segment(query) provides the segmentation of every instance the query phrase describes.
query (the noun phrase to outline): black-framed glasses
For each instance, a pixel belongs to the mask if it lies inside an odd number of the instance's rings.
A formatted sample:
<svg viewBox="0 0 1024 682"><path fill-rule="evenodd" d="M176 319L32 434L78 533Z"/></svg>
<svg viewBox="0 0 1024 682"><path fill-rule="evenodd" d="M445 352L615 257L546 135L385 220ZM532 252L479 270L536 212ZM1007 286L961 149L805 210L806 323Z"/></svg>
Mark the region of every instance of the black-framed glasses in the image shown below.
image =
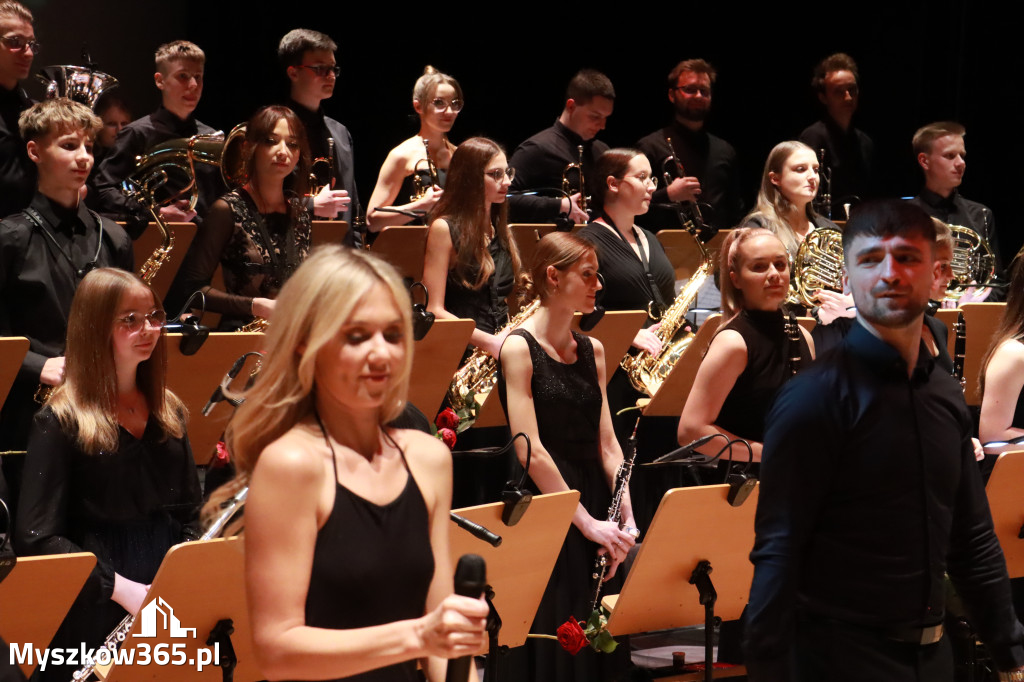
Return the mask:
<svg viewBox="0 0 1024 682"><path fill-rule="evenodd" d="M440 97L437 97L432 100L430 104L436 113L442 113L450 107L453 113L459 113L465 104L459 99L446 100Z"/></svg>
<svg viewBox="0 0 1024 682"><path fill-rule="evenodd" d="M39 42L33 39L29 39L23 36L15 34L11 34L0 37L0 41L9 51L19 52L23 51L27 48L32 50L33 54L39 54L41 47Z"/></svg>
<svg viewBox="0 0 1024 682"><path fill-rule="evenodd" d="M492 179L499 184L502 180L503 176L507 176L510 183L514 178L517 170L513 167L509 167L503 170L499 169L485 171L484 174Z"/></svg>
<svg viewBox="0 0 1024 682"><path fill-rule="evenodd" d="M143 315L134 312L120 318L116 318L116 322L120 324L128 331L133 333L140 331L145 323L158 330L163 328L167 320L167 316L164 310L157 309Z"/></svg>
<svg viewBox="0 0 1024 682"><path fill-rule="evenodd" d="M317 65L307 65L303 64L298 66L311 70L317 77L326 77L332 74L336 77L340 77L341 68L336 65L323 64Z"/></svg>

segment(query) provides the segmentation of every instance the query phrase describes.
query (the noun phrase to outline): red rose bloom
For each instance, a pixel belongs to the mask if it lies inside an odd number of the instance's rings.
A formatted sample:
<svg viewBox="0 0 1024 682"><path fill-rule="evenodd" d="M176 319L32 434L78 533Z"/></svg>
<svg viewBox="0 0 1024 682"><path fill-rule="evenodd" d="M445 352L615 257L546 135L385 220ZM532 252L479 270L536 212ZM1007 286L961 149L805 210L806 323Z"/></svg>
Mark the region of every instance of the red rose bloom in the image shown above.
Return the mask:
<svg viewBox="0 0 1024 682"><path fill-rule="evenodd" d="M449 428L439 428L438 433L440 438L449 449L453 447L456 443L456 435L455 431Z"/></svg>
<svg viewBox="0 0 1024 682"><path fill-rule="evenodd" d="M216 452L212 466L224 466L230 463L231 458L224 441L218 441L216 445Z"/></svg>
<svg viewBox="0 0 1024 682"><path fill-rule="evenodd" d="M572 655L576 655L582 648L586 647L589 643L585 634L578 621L571 617L570 619L558 627L556 631L559 644Z"/></svg>
<svg viewBox="0 0 1024 682"><path fill-rule="evenodd" d="M435 419L435 424L438 429L445 429L454 430L458 427L460 420L455 411L449 407L440 412Z"/></svg>

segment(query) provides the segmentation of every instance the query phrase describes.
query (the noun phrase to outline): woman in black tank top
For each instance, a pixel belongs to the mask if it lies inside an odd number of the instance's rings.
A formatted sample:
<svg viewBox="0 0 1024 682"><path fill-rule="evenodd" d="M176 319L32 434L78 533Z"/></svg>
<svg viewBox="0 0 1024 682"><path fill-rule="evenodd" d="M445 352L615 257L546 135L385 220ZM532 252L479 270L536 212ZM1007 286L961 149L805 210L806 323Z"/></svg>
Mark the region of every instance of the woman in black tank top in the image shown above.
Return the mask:
<svg viewBox="0 0 1024 682"><path fill-rule="evenodd" d="M411 304L396 273L387 264L365 253L334 246L316 251L283 287L267 341L267 360L258 380L227 430L226 441L237 462L237 478L216 493L207 509L215 514L221 499L249 485L245 521L247 594L261 673L272 679L402 682L419 679L415 662L423 658L428 679L439 682L445 677L445 659L477 653L483 647L487 608L483 601L454 596L448 541L451 476L450 454L439 441L423 433L384 427L404 406L411 365Z"/></svg>

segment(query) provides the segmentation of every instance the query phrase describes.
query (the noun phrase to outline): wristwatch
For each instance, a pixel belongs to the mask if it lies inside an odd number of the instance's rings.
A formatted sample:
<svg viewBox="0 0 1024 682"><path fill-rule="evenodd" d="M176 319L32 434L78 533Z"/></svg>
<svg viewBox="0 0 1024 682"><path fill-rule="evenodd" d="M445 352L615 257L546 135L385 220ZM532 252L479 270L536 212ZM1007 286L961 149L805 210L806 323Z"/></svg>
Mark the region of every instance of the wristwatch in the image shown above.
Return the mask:
<svg viewBox="0 0 1024 682"><path fill-rule="evenodd" d="M998 679L1002 682L1024 682L1024 668L1007 672L998 672Z"/></svg>

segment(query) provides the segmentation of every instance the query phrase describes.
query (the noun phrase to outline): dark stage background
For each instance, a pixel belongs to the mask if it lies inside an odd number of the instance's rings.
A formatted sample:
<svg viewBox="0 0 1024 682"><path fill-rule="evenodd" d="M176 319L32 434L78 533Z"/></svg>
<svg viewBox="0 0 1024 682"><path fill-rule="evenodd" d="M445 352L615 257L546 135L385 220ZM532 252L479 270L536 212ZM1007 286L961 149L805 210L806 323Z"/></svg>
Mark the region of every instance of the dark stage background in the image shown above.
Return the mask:
<svg viewBox="0 0 1024 682"><path fill-rule="evenodd" d="M521 140L551 124L561 110L566 82L579 67L594 67L610 75L617 91L616 110L601 138L613 146L628 145L665 123L669 114L664 78L678 60L700 55L720 71L708 129L730 141L738 150L747 202L752 204L766 154L780 140L793 138L819 115L809 84L812 68L824 55L847 51L860 65L862 93L856 125L875 138L884 187L893 195L914 195L921 181L909 144L914 130L927 122L951 118L966 124L969 161L962 192L994 209L1007 261L1024 241L1017 219L1024 151L1019 122L1024 61L1009 11L968 0L925 2L815 3L760 5L755 9L736 3L648 3L524 4L500 3L444 4L427 14L423 3L258 3L229 0L163 2L41 0L27 3L36 15L36 33L45 48L34 66L78 62L83 40L101 69L118 77L138 117L159 103L152 79L152 53L158 44L181 37L197 42L207 53L206 83L198 118L225 131L245 119L256 107L280 97L285 87L275 56L276 43L286 31L299 26L325 31L339 43L337 57L343 71L326 111L350 127L355 141L357 183L365 203L387 150L416 131L410 102L412 85L427 62L457 77L468 101L452 133L454 143L479 133L497 139L511 151Z"/></svg>

